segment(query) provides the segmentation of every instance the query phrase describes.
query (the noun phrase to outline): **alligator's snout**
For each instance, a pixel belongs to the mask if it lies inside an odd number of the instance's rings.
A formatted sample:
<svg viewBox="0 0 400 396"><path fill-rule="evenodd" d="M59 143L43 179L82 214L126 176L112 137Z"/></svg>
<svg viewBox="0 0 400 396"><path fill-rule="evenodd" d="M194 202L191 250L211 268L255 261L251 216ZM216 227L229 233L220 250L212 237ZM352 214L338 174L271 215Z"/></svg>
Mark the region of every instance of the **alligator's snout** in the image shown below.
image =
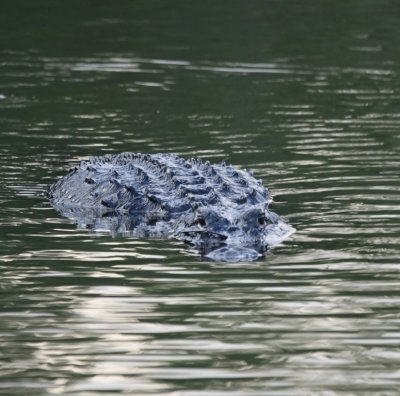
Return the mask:
<svg viewBox="0 0 400 396"><path fill-rule="evenodd" d="M231 262L240 261L253 261L259 258L267 248L265 237L267 226L273 222L270 218L271 213L265 207L265 205L259 205L243 211L229 211L229 210L218 212L209 207L203 207L185 217L180 228L177 233L178 238L197 247L205 257L218 261L227 261Z"/></svg>
<svg viewBox="0 0 400 396"><path fill-rule="evenodd" d="M274 245L294 231L294 229L280 219L278 215L262 206L255 207L243 212L239 212L237 217L226 218L223 214L219 214L209 208L203 208L196 214L188 218L188 225L179 232L178 238L197 247L205 257L215 261L233 262L244 261L254 261L264 256L269 247Z"/></svg>

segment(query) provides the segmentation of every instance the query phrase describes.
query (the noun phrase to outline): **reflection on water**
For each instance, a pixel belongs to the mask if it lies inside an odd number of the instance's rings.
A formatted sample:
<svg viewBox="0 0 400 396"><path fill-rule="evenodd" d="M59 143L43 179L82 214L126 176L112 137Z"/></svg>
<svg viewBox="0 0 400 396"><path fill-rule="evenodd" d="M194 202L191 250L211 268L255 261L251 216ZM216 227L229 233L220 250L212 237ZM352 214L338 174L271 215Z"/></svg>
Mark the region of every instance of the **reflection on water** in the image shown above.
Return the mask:
<svg viewBox="0 0 400 396"><path fill-rule="evenodd" d="M0 266L2 301L0 312L1 371L0 393L18 395L48 395L151 394L189 396L242 395L397 395L399 390L400 326L399 306L400 182L398 40L400 23L390 0L381 2L379 9L373 1L325 2L323 6L307 1L299 5L256 1L252 8L236 3L210 2L170 7L153 0L119 7L104 3L90 9L52 5L45 0L29 9L8 3L1 15L0 106L1 115L0 174L1 229ZM123 238L77 230L71 222L60 217L40 195L67 167L89 156L125 151L164 152L228 161L240 167L253 169L275 196L273 206L297 228L297 233L262 262L230 264L205 262L176 241ZM15 27L16 16L25 20ZM36 13L45 19L39 26Z"/></svg>

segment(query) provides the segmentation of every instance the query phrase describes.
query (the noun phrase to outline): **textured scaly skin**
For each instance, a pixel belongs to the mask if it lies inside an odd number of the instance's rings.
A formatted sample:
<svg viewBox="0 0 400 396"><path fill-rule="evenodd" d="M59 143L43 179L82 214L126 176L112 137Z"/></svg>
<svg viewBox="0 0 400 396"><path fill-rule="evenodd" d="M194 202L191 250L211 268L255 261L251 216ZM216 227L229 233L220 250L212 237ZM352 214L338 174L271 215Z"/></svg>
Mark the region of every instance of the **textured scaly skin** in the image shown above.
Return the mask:
<svg viewBox="0 0 400 396"><path fill-rule="evenodd" d="M255 259L269 247L267 235L278 231L280 240L293 230L274 213L268 210L270 196L267 189L250 173L225 164L214 164L194 158L188 160L171 154L155 154L124 153L116 155L93 157L88 161L84 161L55 183L49 188L48 197L55 208L64 216L74 219L80 227L85 227L98 231L103 230L140 236L155 236L174 237L194 245L205 255L218 250L221 254L211 258L219 260L237 261L242 259ZM245 249L257 250L257 254L246 254ZM226 253L231 245L236 248Z"/></svg>

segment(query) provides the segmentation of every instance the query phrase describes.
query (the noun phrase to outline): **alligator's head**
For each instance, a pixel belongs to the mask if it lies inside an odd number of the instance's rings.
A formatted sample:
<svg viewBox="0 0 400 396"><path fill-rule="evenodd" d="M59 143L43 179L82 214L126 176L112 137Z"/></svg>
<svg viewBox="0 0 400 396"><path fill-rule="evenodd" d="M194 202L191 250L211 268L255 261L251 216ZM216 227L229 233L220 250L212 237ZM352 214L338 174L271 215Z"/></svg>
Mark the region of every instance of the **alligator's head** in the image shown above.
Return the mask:
<svg viewBox="0 0 400 396"><path fill-rule="evenodd" d="M205 257L218 261L253 261L261 257L272 246L278 243L295 230L273 212L269 211L265 205L257 205L243 211L228 211L223 215L208 207L202 207L184 218L183 223L177 229L178 238L198 248Z"/></svg>

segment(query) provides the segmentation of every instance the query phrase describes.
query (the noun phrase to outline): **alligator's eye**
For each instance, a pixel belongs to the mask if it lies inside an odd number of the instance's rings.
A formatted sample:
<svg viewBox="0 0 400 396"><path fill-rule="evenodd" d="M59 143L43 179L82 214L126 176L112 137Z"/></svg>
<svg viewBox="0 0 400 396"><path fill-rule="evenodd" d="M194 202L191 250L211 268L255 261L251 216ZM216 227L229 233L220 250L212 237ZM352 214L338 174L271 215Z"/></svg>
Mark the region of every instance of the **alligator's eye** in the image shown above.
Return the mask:
<svg viewBox="0 0 400 396"><path fill-rule="evenodd" d="M264 214L259 217L258 218L258 223L262 226L266 225L266 218Z"/></svg>
<svg viewBox="0 0 400 396"><path fill-rule="evenodd" d="M204 218L201 217L197 219L196 222L199 226L204 227L206 224L206 222Z"/></svg>

